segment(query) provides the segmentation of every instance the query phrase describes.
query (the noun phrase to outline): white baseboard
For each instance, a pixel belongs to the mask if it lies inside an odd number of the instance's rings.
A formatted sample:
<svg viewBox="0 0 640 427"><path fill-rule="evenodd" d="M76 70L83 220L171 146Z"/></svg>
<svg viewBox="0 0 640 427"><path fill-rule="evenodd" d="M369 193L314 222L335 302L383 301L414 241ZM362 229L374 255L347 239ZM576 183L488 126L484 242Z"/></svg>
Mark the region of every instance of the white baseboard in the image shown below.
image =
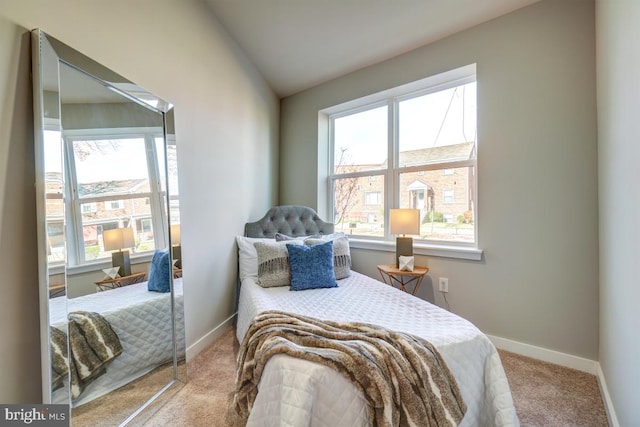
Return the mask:
<svg viewBox="0 0 640 427"><path fill-rule="evenodd" d="M598 383L608 419L609 427L620 427L610 395L608 391L604 374L599 363L598 364L597 369L597 373Z"/></svg>
<svg viewBox="0 0 640 427"><path fill-rule="evenodd" d="M193 344L188 347L186 351L186 357L187 361L189 361L205 348L214 342L228 330L232 325L237 313L235 313L228 318L219 325L210 331L198 340Z"/></svg>
<svg viewBox="0 0 640 427"><path fill-rule="evenodd" d="M497 348L551 363L578 370L592 374L597 375L599 366L598 362L592 360L555 351L499 337L489 336L490 339Z"/></svg>

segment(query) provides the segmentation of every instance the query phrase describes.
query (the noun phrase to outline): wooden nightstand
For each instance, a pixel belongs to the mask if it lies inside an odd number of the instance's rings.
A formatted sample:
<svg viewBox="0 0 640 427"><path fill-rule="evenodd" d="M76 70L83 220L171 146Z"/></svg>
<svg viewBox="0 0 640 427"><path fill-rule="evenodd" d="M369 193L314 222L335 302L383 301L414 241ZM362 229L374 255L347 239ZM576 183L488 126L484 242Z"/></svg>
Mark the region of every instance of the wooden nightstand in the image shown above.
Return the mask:
<svg viewBox="0 0 640 427"><path fill-rule="evenodd" d="M409 292L406 287L408 285L413 285L412 295L416 295L417 292L425 275L428 273L429 269L428 267L415 266L413 271L408 271L400 270L392 264L385 264L381 265L376 265L384 282L385 283L391 286L398 285L399 289L406 292Z"/></svg>
<svg viewBox="0 0 640 427"><path fill-rule="evenodd" d="M127 276L121 277L117 277L113 279L108 279L96 282L95 281L97 292L103 291L120 287L126 286L144 281L147 274L143 272L141 273L137 273Z"/></svg>
<svg viewBox="0 0 640 427"><path fill-rule="evenodd" d="M49 298L53 298L66 295L66 285L64 284L60 284L56 285L50 285L49 290Z"/></svg>

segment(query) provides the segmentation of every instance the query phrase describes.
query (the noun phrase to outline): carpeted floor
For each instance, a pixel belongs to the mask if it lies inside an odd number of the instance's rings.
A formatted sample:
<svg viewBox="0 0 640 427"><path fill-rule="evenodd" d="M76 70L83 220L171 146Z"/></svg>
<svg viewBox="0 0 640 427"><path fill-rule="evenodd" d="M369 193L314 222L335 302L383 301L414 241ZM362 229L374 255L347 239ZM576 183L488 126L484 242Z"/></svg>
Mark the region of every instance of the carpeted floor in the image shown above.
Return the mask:
<svg viewBox="0 0 640 427"><path fill-rule="evenodd" d="M218 340L201 352L187 364L187 374L189 379L186 385L180 390L144 424L145 427L156 426L182 426L197 427L228 426L232 424L227 417L227 410L232 399L235 383L236 356L239 348L233 329L229 329Z"/></svg>
<svg viewBox="0 0 640 427"><path fill-rule="evenodd" d="M144 404L162 388L173 379L173 364L166 364L155 369L143 377L120 388L113 392L73 409L73 416L72 421L74 427L110 427L119 425ZM164 402L172 397L174 393L184 385L178 382L159 397L152 405L159 406ZM153 415L153 411L146 411L136 417L135 422L139 425ZM184 361L178 366L184 376Z"/></svg>
<svg viewBox="0 0 640 427"><path fill-rule="evenodd" d="M500 350L500 355L509 381L518 415L522 426L564 427L569 426L592 427L607 426L606 416L595 376ZM136 418L131 425L150 427L173 426L228 426L233 424L228 414L228 410L234 388L235 356L239 348L232 328L188 363L188 383L163 400L140 418ZM128 399L114 397L123 403Z"/></svg>
<svg viewBox="0 0 640 427"><path fill-rule="evenodd" d="M522 426L530 426L595 427L608 425L607 419L596 376L580 371L571 369L508 352L498 350L508 379L516 409Z"/></svg>

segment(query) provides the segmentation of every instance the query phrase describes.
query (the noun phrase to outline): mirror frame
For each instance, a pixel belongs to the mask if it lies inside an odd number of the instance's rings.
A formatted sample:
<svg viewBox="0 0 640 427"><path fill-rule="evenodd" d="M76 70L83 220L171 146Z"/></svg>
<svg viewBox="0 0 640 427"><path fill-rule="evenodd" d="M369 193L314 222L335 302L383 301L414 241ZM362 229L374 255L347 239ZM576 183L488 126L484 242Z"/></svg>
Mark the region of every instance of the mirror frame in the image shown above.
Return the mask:
<svg viewBox="0 0 640 427"><path fill-rule="evenodd" d="M130 81L47 34L40 29L31 30L32 50L32 67L34 107L35 178L37 230L37 247L39 290L42 386L42 403L52 403L51 370L51 355L49 329L49 272L47 245L45 169L44 148L44 131L53 125L45 114L45 89L53 89L57 94L57 109L61 112L60 91L60 77L59 64L63 63L91 78L105 87L154 112L163 116L165 160L167 151L167 143L175 144L175 134L173 105ZM170 277L171 309L173 347L173 379L123 422L125 424L138 414L163 392L168 389L177 381L186 382L186 371L178 367L179 352L184 353L186 349L178 349L177 325L173 277L172 273ZM169 184L168 180L164 199L167 217L163 226L168 237L168 249L172 260L174 249L172 245ZM168 177L168 161L164 161L164 175ZM62 133L61 114L58 114L58 124ZM65 290L67 289L66 270L65 264ZM64 241L68 241L65 229Z"/></svg>

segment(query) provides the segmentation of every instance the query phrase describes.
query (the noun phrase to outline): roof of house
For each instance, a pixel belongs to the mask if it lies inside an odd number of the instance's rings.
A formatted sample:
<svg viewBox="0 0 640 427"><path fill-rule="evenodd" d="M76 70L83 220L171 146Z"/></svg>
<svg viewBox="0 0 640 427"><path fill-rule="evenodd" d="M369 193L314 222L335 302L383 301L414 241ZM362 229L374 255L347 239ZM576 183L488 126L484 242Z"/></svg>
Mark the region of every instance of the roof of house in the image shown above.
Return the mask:
<svg viewBox="0 0 640 427"><path fill-rule="evenodd" d="M421 149L405 151L399 153L399 164L405 166L428 164L446 161L458 161L472 159L474 148L474 142L465 142L465 143Z"/></svg>
<svg viewBox="0 0 640 427"><path fill-rule="evenodd" d="M404 167L409 166L429 164L437 163L447 161L447 162L467 160L473 157L475 144L474 142L466 142L464 143L412 150L399 152L399 164ZM383 166L386 167L388 161L384 161Z"/></svg>
<svg viewBox="0 0 640 427"><path fill-rule="evenodd" d="M135 188L148 181L145 179L127 179L129 180L108 181L104 181L89 183L79 184L78 192L80 197L87 196L114 195L117 194L125 194L132 193Z"/></svg>
<svg viewBox="0 0 640 427"><path fill-rule="evenodd" d="M137 192L146 185L148 189L148 179L144 178L138 179L116 180L108 181L104 181L89 183L83 183L79 184L78 192L80 197L85 197L89 196L94 197L99 196L123 194L129 194ZM58 183L62 183L62 174L58 172L47 172L45 175L45 181L50 185L54 185Z"/></svg>

